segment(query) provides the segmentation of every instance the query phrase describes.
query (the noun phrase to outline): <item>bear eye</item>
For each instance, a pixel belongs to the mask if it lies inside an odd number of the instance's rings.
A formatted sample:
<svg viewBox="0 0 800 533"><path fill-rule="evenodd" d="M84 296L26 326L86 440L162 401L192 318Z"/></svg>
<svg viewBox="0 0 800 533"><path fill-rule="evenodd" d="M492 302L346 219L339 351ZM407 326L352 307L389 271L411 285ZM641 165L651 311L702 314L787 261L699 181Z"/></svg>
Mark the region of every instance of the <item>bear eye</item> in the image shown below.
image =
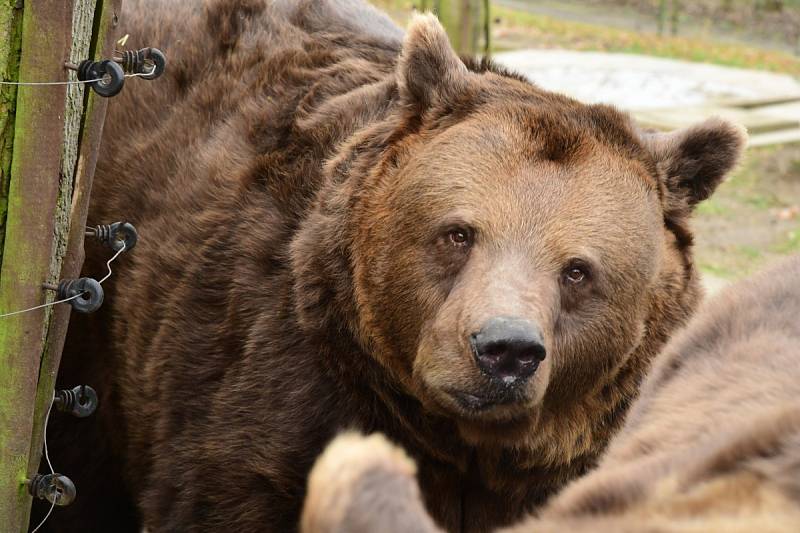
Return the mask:
<svg viewBox="0 0 800 533"><path fill-rule="evenodd" d="M448 238L450 242L453 246L461 248L469 246L471 240L471 236L469 230L462 228L455 228L448 231Z"/></svg>
<svg viewBox="0 0 800 533"><path fill-rule="evenodd" d="M565 282L571 285L576 286L581 284L588 280L590 274L588 265L579 260L572 260L563 272L563 278Z"/></svg>
<svg viewBox="0 0 800 533"><path fill-rule="evenodd" d="M585 277L585 273L579 268L572 268L567 274L567 280L573 283L579 283L583 281Z"/></svg>

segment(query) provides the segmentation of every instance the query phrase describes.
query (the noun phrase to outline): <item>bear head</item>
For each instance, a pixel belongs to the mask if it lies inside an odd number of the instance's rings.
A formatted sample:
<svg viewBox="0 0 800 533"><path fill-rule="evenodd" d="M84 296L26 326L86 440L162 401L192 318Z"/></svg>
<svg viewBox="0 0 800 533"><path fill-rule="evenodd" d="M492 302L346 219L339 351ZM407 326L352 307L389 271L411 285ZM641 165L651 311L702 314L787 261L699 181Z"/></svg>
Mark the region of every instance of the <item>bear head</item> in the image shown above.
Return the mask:
<svg viewBox="0 0 800 533"><path fill-rule="evenodd" d="M344 141L326 167L326 183L292 245L297 312L307 331L352 336L362 356L374 361L395 387L418 401L424 411L454 420L463 438L472 443L491 441L516 448L525 439L542 443L548 436L581 433L596 411L589 404L602 401L628 405L648 359L670 331L688 317L700 292L691 257L691 234L686 223L694 205L708 197L735 164L746 141L743 129L717 118L671 134L640 130L626 114L606 105L589 105L549 92L486 62L468 65L454 53L437 19L418 15L408 29L387 94L389 100L379 120L362 120L364 126ZM548 445L555 456L565 441L553 438ZM629 374L618 390L608 390L625 371ZM349 370L368 382L370 369Z"/></svg>

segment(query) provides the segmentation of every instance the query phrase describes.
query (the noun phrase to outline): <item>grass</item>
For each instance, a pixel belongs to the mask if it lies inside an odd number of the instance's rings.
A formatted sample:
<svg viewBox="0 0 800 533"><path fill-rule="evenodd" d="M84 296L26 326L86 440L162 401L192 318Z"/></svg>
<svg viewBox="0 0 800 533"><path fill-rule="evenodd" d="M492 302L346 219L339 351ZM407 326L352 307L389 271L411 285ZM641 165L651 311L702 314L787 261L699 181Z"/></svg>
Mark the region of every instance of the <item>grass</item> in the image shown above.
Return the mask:
<svg viewBox="0 0 800 533"><path fill-rule="evenodd" d="M698 205L696 211L698 215L703 216L726 217L731 217L734 213L729 208L723 205L713 197Z"/></svg>
<svg viewBox="0 0 800 533"><path fill-rule="evenodd" d="M735 279L738 273L721 264L704 261L701 260L696 263L702 273L713 275L715 277L727 280Z"/></svg>
<svg viewBox="0 0 800 533"><path fill-rule="evenodd" d="M781 217L782 211L797 205L800 200L800 153L795 146L772 146L750 149L741 167L719 187L712 197L698 206L694 217L693 226L697 239L696 253L697 263L703 272L726 279L736 279L749 274L781 256L800 252L800 216Z"/></svg>
<svg viewBox="0 0 800 533"><path fill-rule="evenodd" d="M738 202L748 205L757 210L767 210L775 208L787 207L797 202L798 198L785 194L783 188L786 183L795 182L800 179L800 153L793 151L791 146L771 146L759 148L751 148L746 154L742 164L723 185L720 190L725 192L726 196ZM778 180L778 183L767 185L769 178Z"/></svg>
<svg viewBox="0 0 800 533"><path fill-rule="evenodd" d="M723 246L722 253L719 257L712 259L705 257L702 250L695 250L698 256L697 263L701 272L727 280L735 280L758 271L766 262L773 258L775 254L768 253L759 246L749 245L734 245Z"/></svg>
<svg viewBox="0 0 800 533"><path fill-rule="evenodd" d="M634 53L747 68L752 68L800 75L800 59L784 52L761 49L740 44L722 43L707 39L663 36L563 20L504 7L493 6L492 16L500 19L499 30L506 29L510 31L518 30L528 34L534 43L539 46L565 48L575 50L587 50ZM502 36L496 39L502 45Z"/></svg>
<svg viewBox="0 0 800 533"><path fill-rule="evenodd" d="M575 50L620 52L640 54L772 71L800 76L800 58L784 52L701 38L659 36L653 33L643 33L580 22L567 21L498 5L492 5L492 17L500 20L493 29L495 51L530 47L561 48ZM406 0L372 0L375 5L384 9L400 23L405 25L416 2Z"/></svg>
<svg viewBox="0 0 800 533"><path fill-rule="evenodd" d="M771 249L774 253L786 255L794 253L800 253L800 223L795 228L785 233L784 238L773 245Z"/></svg>

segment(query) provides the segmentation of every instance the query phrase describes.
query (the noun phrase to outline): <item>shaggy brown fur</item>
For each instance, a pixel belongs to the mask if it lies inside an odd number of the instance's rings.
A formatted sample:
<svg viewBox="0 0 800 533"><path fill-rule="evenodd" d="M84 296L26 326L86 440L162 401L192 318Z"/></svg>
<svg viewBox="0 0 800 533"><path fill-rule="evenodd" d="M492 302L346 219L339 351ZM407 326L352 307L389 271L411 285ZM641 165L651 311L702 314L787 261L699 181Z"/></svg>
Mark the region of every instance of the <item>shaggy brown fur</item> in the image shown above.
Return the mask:
<svg viewBox="0 0 800 533"><path fill-rule="evenodd" d="M117 262L102 311L96 317L74 317L60 382L93 384L103 395L97 419L55 426L57 462L79 484L80 500L53 523L58 526L75 516L81 530L133 531L140 521L152 531L253 530L289 531L296 527L309 468L325 443L343 428L384 432L407 448L420 465L422 492L437 521L451 530L478 531L514 520L594 463L634 395L651 356L693 309L699 293L686 222L691 207L709 195L737 159L745 136L723 121L712 121L673 135L645 135L613 107L589 106L541 90L489 63L458 60L435 18L419 17L405 35L381 14L356 0L127 1L121 24L134 45L157 45L171 59L165 79L132 85L111 102L89 222L130 220L142 236L137 248ZM532 378L501 385L479 370L467 341L490 317L521 317L539 327L547 354ZM86 273L102 272L103 250L88 260Z"/></svg>
<svg viewBox="0 0 800 533"><path fill-rule="evenodd" d="M540 517L503 531L514 533L565 531L576 532L796 532L800 523L800 360L800 255L714 298L659 355L626 422L595 471L571 485L542 510ZM343 533L413 531L422 533L439 531L425 512L414 478L414 463L380 436L364 438L349 434L338 438L325 451L312 472L303 518L304 533Z"/></svg>

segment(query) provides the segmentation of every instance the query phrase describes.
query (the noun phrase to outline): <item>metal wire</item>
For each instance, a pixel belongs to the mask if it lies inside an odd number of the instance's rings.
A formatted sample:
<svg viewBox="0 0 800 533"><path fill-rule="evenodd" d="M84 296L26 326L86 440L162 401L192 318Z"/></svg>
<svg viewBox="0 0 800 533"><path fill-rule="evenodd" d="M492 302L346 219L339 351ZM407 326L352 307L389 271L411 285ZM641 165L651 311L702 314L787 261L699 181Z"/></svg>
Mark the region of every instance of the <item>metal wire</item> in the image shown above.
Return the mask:
<svg viewBox="0 0 800 533"><path fill-rule="evenodd" d="M92 83L102 81L102 78L98 79L86 80L71 80L60 82L20 82L0 81L0 85L28 86L42 86L65 85L81 84Z"/></svg>
<svg viewBox="0 0 800 533"><path fill-rule="evenodd" d="M43 429L43 439L44 453L51 475L56 475L50 459L47 442L47 427L50 415L55 398L55 390L54 392L46 416ZM55 498L51 503L50 508L45 516L41 521L30 533L36 533L45 523L53 512L55 505Z"/></svg>
<svg viewBox="0 0 800 533"><path fill-rule="evenodd" d="M43 304L33 307L4 314L0 314L0 318L4 318L24 313L70 301L79 297L83 294L80 293L69 298ZM122 246L106 263L108 272L98 283L102 285L112 274L111 264L126 248L125 242L123 240Z"/></svg>
<svg viewBox="0 0 800 533"><path fill-rule="evenodd" d="M126 242L122 241L122 247L116 252L112 258L108 260L106 264L108 272L107 272L106 276L101 279L98 283L102 285L107 279L111 277L112 273L111 264L114 260L116 260L119 255L125 251L126 247L125 243Z"/></svg>
<svg viewBox="0 0 800 533"><path fill-rule="evenodd" d="M43 304L27 309L11 312L4 314L0 314L0 318L4 318L28 312L62 303L68 302L81 296L83 294L78 294L71 297L64 299L55 301L48 303Z"/></svg>
<svg viewBox="0 0 800 533"><path fill-rule="evenodd" d="M98 79L84 80L72 80L56 82L22 82L0 81L0 85L29 86L46 86L63 85L82 84L86 84L103 81L103 77ZM126 78L143 76L148 75L155 69L155 65L150 72L129 74L125 74Z"/></svg>

